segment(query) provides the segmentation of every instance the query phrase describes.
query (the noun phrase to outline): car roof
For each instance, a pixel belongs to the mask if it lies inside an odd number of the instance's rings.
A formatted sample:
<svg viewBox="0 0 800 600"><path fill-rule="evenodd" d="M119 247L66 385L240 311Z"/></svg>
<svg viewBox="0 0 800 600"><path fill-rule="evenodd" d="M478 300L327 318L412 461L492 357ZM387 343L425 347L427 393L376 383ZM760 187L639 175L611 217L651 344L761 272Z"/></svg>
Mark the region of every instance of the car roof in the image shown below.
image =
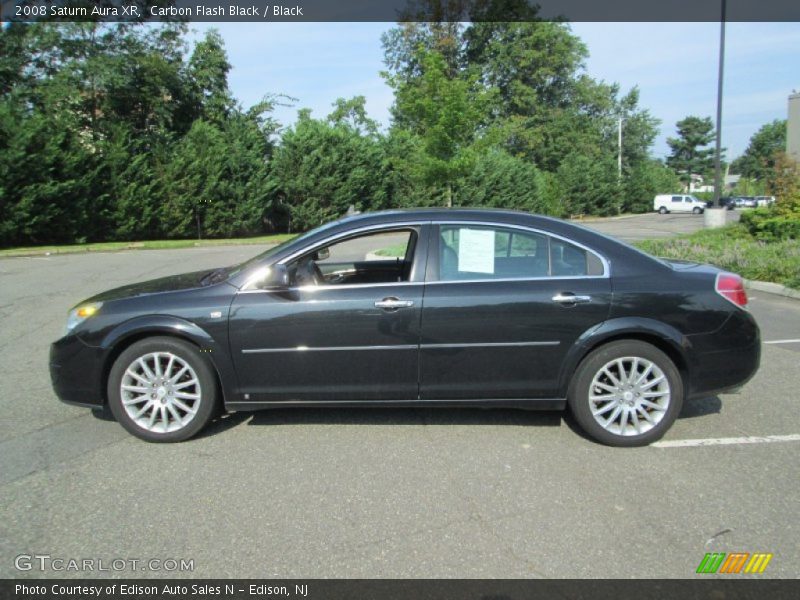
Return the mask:
<svg viewBox="0 0 800 600"><path fill-rule="evenodd" d="M396 217L399 220L417 220L422 219L445 220L457 220L463 218L484 218L502 215L519 217L520 216L531 216L531 213L519 210L487 208L458 208L429 207L425 208L394 209L361 213L343 218L340 222L348 222L373 218L384 220Z"/></svg>
<svg viewBox="0 0 800 600"><path fill-rule="evenodd" d="M389 224L394 223L432 221L441 222L480 221L526 225L534 227L538 225L559 229L565 226L570 227L563 220L548 216L526 212L520 210L485 208L413 208L409 209L396 209L362 213L342 218L331 225L331 231L344 227L348 228L361 224L365 226L382 223Z"/></svg>

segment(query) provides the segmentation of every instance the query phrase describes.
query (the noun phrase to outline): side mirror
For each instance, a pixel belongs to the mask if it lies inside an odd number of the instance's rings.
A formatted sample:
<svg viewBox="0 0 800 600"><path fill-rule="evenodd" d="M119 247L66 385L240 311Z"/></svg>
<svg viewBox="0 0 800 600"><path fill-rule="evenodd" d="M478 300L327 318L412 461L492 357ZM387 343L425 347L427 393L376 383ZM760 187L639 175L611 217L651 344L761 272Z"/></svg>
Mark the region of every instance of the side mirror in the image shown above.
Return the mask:
<svg viewBox="0 0 800 600"><path fill-rule="evenodd" d="M286 266L281 264L274 264L274 265L260 269L248 280L243 289L248 290L256 289L267 290L280 290L290 288L289 274Z"/></svg>
<svg viewBox="0 0 800 600"><path fill-rule="evenodd" d="M290 286L288 270L286 266L282 264L274 264L267 270L259 288L271 290L286 289Z"/></svg>
<svg viewBox="0 0 800 600"><path fill-rule="evenodd" d="M330 251L328 247L324 247L316 251L313 258L315 261L328 259L330 256Z"/></svg>

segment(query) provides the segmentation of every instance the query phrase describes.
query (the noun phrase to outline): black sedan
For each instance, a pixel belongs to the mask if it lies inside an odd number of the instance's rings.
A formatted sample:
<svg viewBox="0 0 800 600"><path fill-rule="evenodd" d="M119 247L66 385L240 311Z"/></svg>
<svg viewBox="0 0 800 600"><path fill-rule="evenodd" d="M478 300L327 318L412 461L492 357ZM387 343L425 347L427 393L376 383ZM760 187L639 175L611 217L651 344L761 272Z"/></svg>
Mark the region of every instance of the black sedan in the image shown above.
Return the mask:
<svg viewBox="0 0 800 600"><path fill-rule="evenodd" d="M578 423L595 440L617 446L641 446L660 438L675 420L684 402L739 387L756 373L760 357L759 329L749 311L741 277L709 266L656 259L618 241L562 220L510 211L432 209L365 214L330 223L269 250L238 266L169 277L112 290L84 301L69 313L66 335L51 345L50 373L57 395L66 402L101 410L106 404L126 430L147 441L183 441L200 431L220 410L241 411L292 406L462 406L570 409Z"/></svg>

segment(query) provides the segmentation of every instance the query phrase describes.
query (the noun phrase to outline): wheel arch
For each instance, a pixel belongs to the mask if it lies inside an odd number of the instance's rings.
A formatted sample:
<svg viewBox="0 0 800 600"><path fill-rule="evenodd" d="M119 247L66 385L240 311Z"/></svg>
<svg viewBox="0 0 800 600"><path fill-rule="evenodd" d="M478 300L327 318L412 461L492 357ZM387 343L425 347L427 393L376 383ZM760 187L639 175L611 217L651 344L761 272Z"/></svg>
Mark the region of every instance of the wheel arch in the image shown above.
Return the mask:
<svg viewBox="0 0 800 600"><path fill-rule="evenodd" d="M221 344L195 323L175 317L154 315L130 320L122 324L110 332L103 340L101 346L105 353L100 375L100 381L104 405L108 404L107 389L108 378L113 364L124 351L136 342L152 337L171 337L194 345L206 359L211 367L216 379L223 404L231 395L235 379L233 368L227 353L227 347Z"/></svg>
<svg viewBox="0 0 800 600"><path fill-rule="evenodd" d="M652 319L640 318L621 318L607 321L584 333L570 351L562 367L559 389L564 397L567 395L570 383L581 362L593 351L612 342L623 340L636 340L651 344L666 354L672 361L680 373L684 390L684 397L688 397L691 372L691 362L688 357L692 347L691 341L676 329L666 324Z"/></svg>

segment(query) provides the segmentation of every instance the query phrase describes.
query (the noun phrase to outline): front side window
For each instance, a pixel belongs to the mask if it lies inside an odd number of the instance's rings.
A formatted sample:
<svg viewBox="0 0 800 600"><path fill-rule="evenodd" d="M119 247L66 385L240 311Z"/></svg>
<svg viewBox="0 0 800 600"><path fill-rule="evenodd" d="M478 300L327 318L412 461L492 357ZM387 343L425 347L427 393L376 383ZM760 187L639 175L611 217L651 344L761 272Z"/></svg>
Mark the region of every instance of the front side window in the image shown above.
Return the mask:
<svg viewBox="0 0 800 600"><path fill-rule="evenodd" d="M359 284L401 282L409 280L417 234L416 230L410 229L393 230L373 232L352 237L332 243L328 246L319 248L296 259L287 265L290 280L293 286Z"/></svg>
<svg viewBox="0 0 800 600"><path fill-rule="evenodd" d="M602 276L604 271L602 262L596 255L568 242L539 233L501 228L462 225L454 226L444 226L440 227L439 262L439 280L450 281L481 279L515 279L574 276Z"/></svg>

